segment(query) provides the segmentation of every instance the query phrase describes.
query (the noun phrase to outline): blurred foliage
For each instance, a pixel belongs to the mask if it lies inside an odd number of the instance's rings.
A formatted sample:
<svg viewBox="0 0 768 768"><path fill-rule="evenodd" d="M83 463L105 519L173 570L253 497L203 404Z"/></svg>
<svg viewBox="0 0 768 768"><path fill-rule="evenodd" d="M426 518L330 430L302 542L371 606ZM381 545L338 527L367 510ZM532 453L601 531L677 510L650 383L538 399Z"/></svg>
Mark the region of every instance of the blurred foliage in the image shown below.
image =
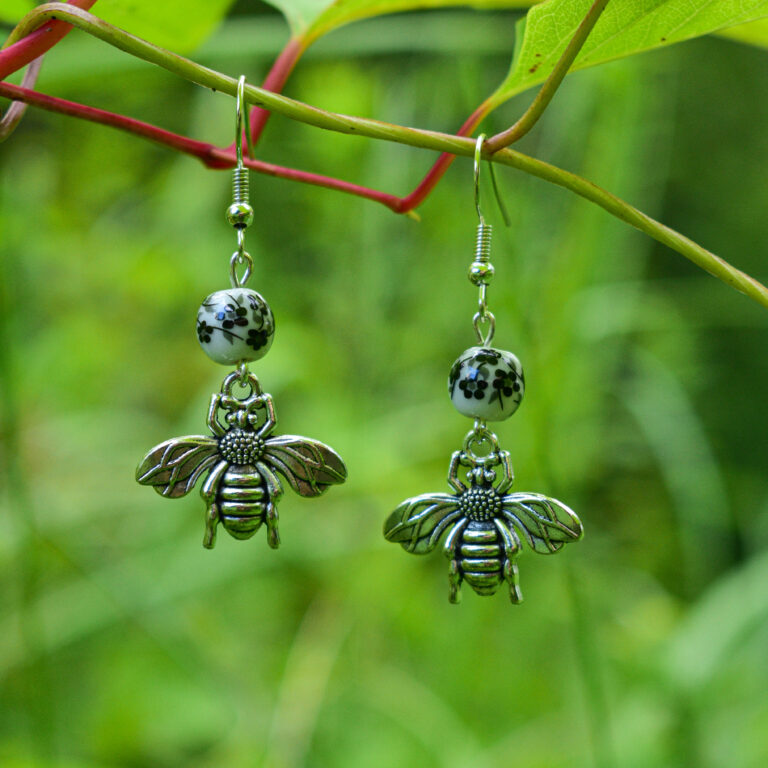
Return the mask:
<svg viewBox="0 0 768 768"><path fill-rule="evenodd" d="M0 148L0 397L4 536L0 541L0 766L11 768L216 768L487 767L510 763L528 768L759 768L768 762L768 515L765 458L768 314L658 245L566 192L501 168L498 174L514 223L496 230L493 300L500 346L515 350L526 367L528 393L520 412L497 430L514 457L518 489L547 492L572 504L586 524L586 539L554 559L525 554L519 563L526 604L513 609L502 594L448 605L444 557L411 557L381 538L381 521L402 498L438 488L469 423L451 409L444 386L451 362L471 343L475 294L465 279L475 229L470 163L459 160L421 210L421 225L357 198L264 177L251 179L257 217L247 239L258 264L252 284L269 299L278 320L278 338L256 371L275 398L281 430L322 438L346 456L350 482L311 503L288 493L281 504L282 549L269 551L262 535L242 544L222 534L214 552L202 550L202 505L197 495L171 503L134 484L134 466L148 448L169 436L201 432L209 396L225 373L198 351L193 322L200 298L225 284L233 236L224 219L230 176L108 129L31 110L12 139ZM572 75L523 149L587 176L764 280L768 72L762 52L711 38ZM290 81L288 95L328 108L442 130L454 130L508 66L503 46L464 45L492 22L499 35L513 35L515 14L446 13L363 22L320 40ZM93 42L72 34L48 56L39 87L225 145L231 133L233 102L111 53L92 71ZM259 149L264 158L404 194L432 160L416 149L343 137L274 118ZM228 46L238 32L230 21L195 56L207 64L259 80L269 66L270 42ZM488 133L504 129L527 103L522 96L485 122ZM366 38L377 38L377 53L348 58Z"/></svg>

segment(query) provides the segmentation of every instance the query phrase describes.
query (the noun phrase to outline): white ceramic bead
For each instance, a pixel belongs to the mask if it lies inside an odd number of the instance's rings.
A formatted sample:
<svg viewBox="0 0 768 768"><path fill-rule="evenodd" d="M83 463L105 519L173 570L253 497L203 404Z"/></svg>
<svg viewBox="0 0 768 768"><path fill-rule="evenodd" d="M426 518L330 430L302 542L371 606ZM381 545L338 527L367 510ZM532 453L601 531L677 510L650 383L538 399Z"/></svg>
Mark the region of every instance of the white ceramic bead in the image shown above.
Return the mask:
<svg viewBox="0 0 768 768"><path fill-rule="evenodd" d="M475 418L491 421L501 421L512 415L517 409L523 397L525 385L522 366L516 356L509 352L489 347L472 347L464 352L452 366L449 377L449 395L453 404L460 413Z"/></svg>
<svg viewBox="0 0 768 768"><path fill-rule="evenodd" d="M275 326L271 310L261 295L252 290L243 287L214 292L205 299L198 310L197 321L198 338L205 353L216 362L228 365L258 360L266 354L272 343Z"/></svg>

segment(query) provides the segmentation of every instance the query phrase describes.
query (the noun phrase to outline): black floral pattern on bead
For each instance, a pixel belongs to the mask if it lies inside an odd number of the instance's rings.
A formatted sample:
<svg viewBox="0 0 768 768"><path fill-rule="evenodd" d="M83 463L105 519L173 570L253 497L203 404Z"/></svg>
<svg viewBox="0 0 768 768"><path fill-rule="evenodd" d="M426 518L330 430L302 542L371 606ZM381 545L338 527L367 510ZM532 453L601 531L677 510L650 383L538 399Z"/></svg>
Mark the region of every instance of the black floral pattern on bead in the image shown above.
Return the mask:
<svg viewBox="0 0 768 768"><path fill-rule="evenodd" d="M491 395L489 402L493 402L494 400L498 400L502 410L504 406L504 397L509 398L521 390L521 385L517 373L513 370L496 369L495 373L495 377L492 382L493 393Z"/></svg>
<svg viewBox="0 0 768 768"><path fill-rule="evenodd" d="M247 338L246 339L246 343L256 351L264 347L267 343L269 339L269 333L265 330L249 329Z"/></svg>
<svg viewBox="0 0 768 768"><path fill-rule="evenodd" d="M473 357L474 361L482 365L483 364L495 365L503 357L499 351L489 348L481 348Z"/></svg>
<svg viewBox="0 0 768 768"><path fill-rule="evenodd" d="M473 399L481 400L485 398L485 392L488 387L488 383L484 376L482 371L478 368L469 368L466 375L459 383L459 387L466 399Z"/></svg>
<svg viewBox="0 0 768 768"><path fill-rule="evenodd" d="M462 362L461 360L456 360L452 366L449 375L449 392L452 397L454 393L456 384L459 378L460 372L461 372Z"/></svg>
<svg viewBox="0 0 768 768"><path fill-rule="evenodd" d="M219 321L224 329L230 330L236 326L248 326L247 309L240 304L242 297L229 295L233 302L226 304L223 309L216 313L215 317Z"/></svg>
<svg viewBox="0 0 768 768"><path fill-rule="evenodd" d="M197 332L200 343L206 343L210 342L211 338L211 334L214 328L210 326L204 321L199 321L197 327Z"/></svg>
<svg viewBox="0 0 768 768"><path fill-rule="evenodd" d="M198 327L198 335L201 342L209 342L212 333L218 331L229 344L233 344L236 339L243 340L243 336L236 333L233 329L249 326L248 313L248 308L242 305L247 297L250 306L254 311L254 318L256 314L256 310L259 306L253 297L227 293L230 301L217 311L213 313L214 319L221 324L214 326L207 325L204 321L200 321ZM210 310L221 305L217 302L204 302L202 306ZM255 349L260 348L250 341L246 340Z"/></svg>

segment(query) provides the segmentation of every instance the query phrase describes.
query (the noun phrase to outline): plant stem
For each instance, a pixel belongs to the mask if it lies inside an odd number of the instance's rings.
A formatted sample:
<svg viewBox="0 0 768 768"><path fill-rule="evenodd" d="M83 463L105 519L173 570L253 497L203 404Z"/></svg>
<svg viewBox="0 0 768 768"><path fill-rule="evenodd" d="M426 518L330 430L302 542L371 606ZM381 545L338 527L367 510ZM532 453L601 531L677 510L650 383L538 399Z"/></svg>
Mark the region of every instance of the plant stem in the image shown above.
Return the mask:
<svg viewBox="0 0 768 768"><path fill-rule="evenodd" d="M517 141L530 131L539 119L551 101L576 57L583 46L609 0L595 0L567 46L564 52L528 109L510 128L492 137L484 143L484 149L491 154Z"/></svg>
<svg viewBox="0 0 768 768"><path fill-rule="evenodd" d="M442 178L457 156L451 153L443 153L416 188L407 196L399 200L397 211L403 213L410 211L419 206L427 197ZM476 127L487 115L491 110L491 105L486 101L477 108L464 123L456 134L460 136L470 136Z"/></svg>
<svg viewBox="0 0 768 768"><path fill-rule="evenodd" d="M129 132L199 159L208 167L214 169L229 169L235 166L235 156L233 151L219 148L212 144L191 139L132 118L50 96L6 83L0 83L0 96L16 99L47 110L76 117ZM258 173L332 189L379 202L394 211L398 209L401 198L338 179L276 165L245 157L244 164Z"/></svg>
<svg viewBox="0 0 768 768"><path fill-rule="evenodd" d="M195 156L211 167L218 168L232 167L235 161L216 159L213 154L218 149L215 145L190 139L138 120L125 116L51 96L7 83L0 83L0 96L17 100L47 110L79 118L120 129L172 148L178 151Z"/></svg>
<svg viewBox="0 0 768 768"><path fill-rule="evenodd" d="M13 307L29 300L22 262L13 259L0 273L0 424L2 428L4 446L0 454L0 485L8 513L6 524L17 530L18 541L13 559L8 564L13 577L15 596L19 642L24 662L24 671L17 684L23 697L17 714L28 729L31 753L38 765L52 765L56 763L57 692L47 649L46 624L39 608L39 596L45 568L44 552L41 546L35 506L30 484L35 475L28 476L23 470L22 425L20 396L25 370L20 366L17 343L23 323Z"/></svg>
<svg viewBox="0 0 768 768"><path fill-rule="evenodd" d="M573 636L586 705L586 714L591 737L595 768L609 768L615 764L612 753L610 729L611 718L601 668L601 654L598 640L595 635L590 606L585 598L579 577L572 565L568 564L566 568L566 580L572 611L572 626Z"/></svg>
<svg viewBox="0 0 768 768"><path fill-rule="evenodd" d="M494 162L512 167L567 189L598 205L613 215L675 250L709 273L748 296L763 306L768 307L768 288L683 235L669 228L598 186L574 174L542 161L507 148L496 152L491 156ZM337 114L316 108L250 85L245 88L246 102L323 129L369 137L469 157L474 156L475 142L471 139L438 132L405 127L368 119ZM23 37L47 19L63 19L118 48L198 84L235 96L237 89L236 80L151 44L114 27L84 11L62 3L51 3L39 7L26 16L11 35L12 41ZM376 199L397 211L397 207L389 204L398 198L369 190L357 189L370 199ZM225 150L216 150L220 158L229 157ZM317 180L325 186L332 186L333 182ZM185 143L193 141L180 136ZM344 191L352 191L353 184ZM483 157L491 159L485 151Z"/></svg>
<svg viewBox="0 0 768 768"><path fill-rule="evenodd" d="M275 61L261 86L265 90L280 93L297 62L307 47L306 41L301 38L291 38ZM255 106L250 113L251 134L253 146L256 145L272 112Z"/></svg>
<svg viewBox="0 0 768 768"><path fill-rule="evenodd" d="M28 104L22 101L13 101L0 120L0 142L6 140L13 132L20 122L27 108ZM36 83L43 61L44 55L42 55L29 64L24 74L22 82L22 86L27 89L33 89Z"/></svg>
<svg viewBox="0 0 768 768"><path fill-rule="evenodd" d="M4 79L10 75L46 52L68 34L72 27L70 23L59 21L54 22L27 35L16 36L12 33L0 51L0 80ZM72 7L87 10L93 6L97 0L69 0L66 4Z"/></svg>

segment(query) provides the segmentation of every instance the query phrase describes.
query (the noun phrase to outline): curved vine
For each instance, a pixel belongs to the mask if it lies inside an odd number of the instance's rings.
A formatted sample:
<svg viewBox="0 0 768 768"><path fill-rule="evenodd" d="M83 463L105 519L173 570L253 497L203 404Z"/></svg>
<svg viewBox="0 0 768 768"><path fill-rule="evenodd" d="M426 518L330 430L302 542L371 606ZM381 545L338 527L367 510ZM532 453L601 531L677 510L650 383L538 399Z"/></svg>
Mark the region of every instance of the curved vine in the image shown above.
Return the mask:
<svg viewBox="0 0 768 768"><path fill-rule="evenodd" d="M509 129L487 141L482 153L487 160L514 168L574 192L681 254L706 271L768 308L768 288L693 241L643 213L626 202L578 175L506 147L526 133L541 116L608 0L596 0L573 39L528 111ZM39 55L30 56L30 50L40 51L23 43L42 28L49 36L54 33L47 23L72 25L125 52L161 67L193 83L236 96L237 80L154 45L113 26L71 3L47 3L30 12L13 31L0 55L0 74L20 68ZM248 85L245 90L245 100L254 107L326 130L400 143L444 153L433 168L443 172L454 156L474 156L475 140L463 136L407 127L369 119L339 114L316 108L263 88ZM109 125L161 143L178 151L195 156L213 169L233 166L234 154L231 148L221 148L172 133L139 121L41 94L25 88L0 82L0 95L47 109ZM249 158L247 164L256 171L333 188L380 202L396 212L405 213L420 203L440 177L434 172L406 199L334 179L273 165ZM469 134L491 107L482 104L461 130ZM57 28L54 32L62 37L66 32Z"/></svg>

